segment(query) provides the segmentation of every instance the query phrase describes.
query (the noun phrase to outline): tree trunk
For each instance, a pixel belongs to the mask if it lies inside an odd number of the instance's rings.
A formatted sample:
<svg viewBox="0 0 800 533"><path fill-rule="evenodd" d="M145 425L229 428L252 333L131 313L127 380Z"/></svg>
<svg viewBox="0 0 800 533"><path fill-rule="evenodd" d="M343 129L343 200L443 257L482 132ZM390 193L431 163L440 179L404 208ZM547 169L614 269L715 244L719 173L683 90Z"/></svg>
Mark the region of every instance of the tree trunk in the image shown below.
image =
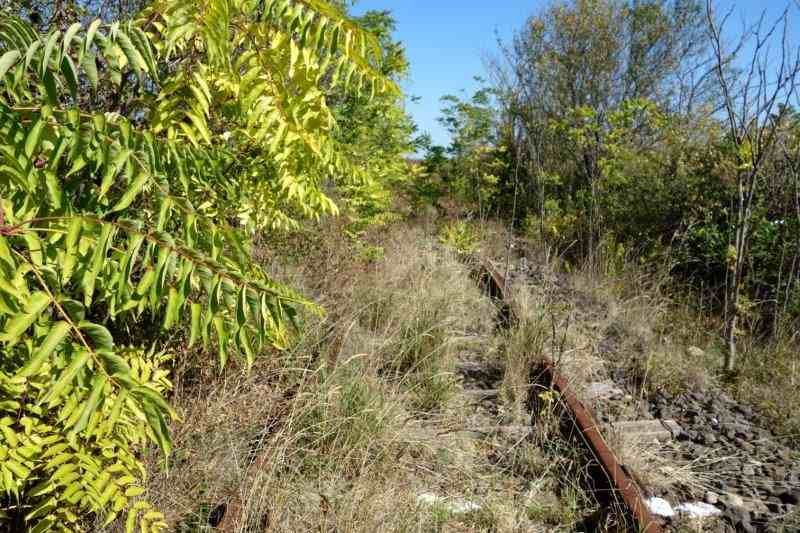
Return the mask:
<svg viewBox="0 0 800 533"><path fill-rule="evenodd" d="M725 334L726 345L727 344L725 355L725 371L730 373L734 371L736 363L737 354L736 335L736 329L738 325L738 313L735 311L730 314L726 321Z"/></svg>
<svg viewBox="0 0 800 533"><path fill-rule="evenodd" d="M750 209L745 194L745 184L744 179L741 175L738 179L738 199L734 254L728 273L726 280L725 317L725 338L727 346L724 365L726 372L733 372L736 366L737 354L736 333L740 318L740 299L742 275L746 255L745 251L750 213Z"/></svg>

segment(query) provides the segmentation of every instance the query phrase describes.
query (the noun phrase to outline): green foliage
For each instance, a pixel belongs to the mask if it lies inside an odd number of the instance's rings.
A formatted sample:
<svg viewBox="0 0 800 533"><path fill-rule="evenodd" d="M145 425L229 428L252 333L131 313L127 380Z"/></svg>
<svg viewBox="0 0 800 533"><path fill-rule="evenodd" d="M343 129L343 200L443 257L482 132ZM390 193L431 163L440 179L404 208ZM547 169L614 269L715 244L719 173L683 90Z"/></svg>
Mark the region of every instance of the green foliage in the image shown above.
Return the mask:
<svg viewBox="0 0 800 533"><path fill-rule="evenodd" d="M127 530L157 531L164 529L163 516L139 498L146 473L135 451L150 441L170 455L169 421L176 416L162 395L170 388L164 354L142 350L141 343L159 343L179 326L187 329L187 345L216 351L221 368L236 356L248 367L260 351L285 346L299 306L317 309L302 296L270 279L252 260L250 238L258 230L293 227L298 219L338 212L323 188L326 182L355 183L369 171L335 137L337 123L325 99L331 91L354 94L365 101L398 90L376 67L382 59L378 40L323 0L210 0L199 2L158 0L126 23L95 21L42 31L5 12L0 20L0 337L4 352L0 368L0 522L35 531L81 531L93 518L108 523L127 510Z"/></svg>
<svg viewBox="0 0 800 533"><path fill-rule="evenodd" d="M760 113L742 102L752 91L725 90L725 82L749 86L735 74L735 61L727 57L716 76L696 76L697 65L716 60L705 33L712 22L698 0L560 0L536 12L502 50L505 60L492 63L495 87L481 89L471 98L446 97L441 120L452 136L449 148L430 147L424 163L430 177L420 192L435 191L435 177L441 177L457 200L482 214L496 212L523 226L526 233L568 261L588 261L592 267L611 273L619 272L629 259L669 268L676 278L705 292L703 299L716 312L729 303L746 324L740 326L762 334L797 329L796 287L800 281L800 134L800 119L784 100L796 90L794 75ZM747 117L722 120L715 110L726 109L724 92L735 102L726 102ZM735 279L736 299L729 294ZM744 305L735 305L741 292Z"/></svg>
<svg viewBox="0 0 800 533"><path fill-rule="evenodd" d="M339 128L335 136L351 159L367 171L357 180L351 181L340 188L345 213L351 221L348 230L356 236L370 226L383 225L399 218L395 209L396 191L402 187L408 179L409 167L404 158L415 151L414 133L416 128L404 108L402 94L388 91L374 96L339 91L335 96L333 110ZM409 67L403 45L392 38L396 23L390 13L385 11L369 11L358 19L359 23L375 35L381 52L380 60L375 63L375 69L389 79L399 83L407 77Z"/></svg>
<svg viewBox="0 0 800 533"><path fill-rule="evenodd" d="M352 456L352 450L369 450L375 454L383 453L378 444L391 419L386 415L390 407L380 393L377 384L365 378L361 362L355 358L337 367L330 375L323 376L320 383L302 400L307 402L293 423L293 428L297 434L296 443L302 453L303 469L314 471L352 471L363 467L362 463Z"/></svg>
<svg viewBox="0 0 800 533"><path fill-rule="evenodd" d="M493 104L494 90L485 87L478 90L468 99L462 99L453 95L447 95L442 98L443 105L442 116L439 120L447 129L451 136L451 143L446 150L448 158L443 158L443 151L437 147L430 147L426 160L429 170L440 175L455 196L465 201L472 207L476 207L482 216L492 197L497 193L498 176L504 169L504 162L502 156L504 149L498 142L496 127L496 111ZM484 82L479 77L475 81Z"/></svg>
<svg viewBox="0 0 800 533"><path fill-rule="evenodd" d="M483 232L477 224L463 220L456 220L456 221L446 223L439 232L439 242L458 253L462 255L471 255L478 251L478 247L483 239Z"/></svg>
<svg viewBox="0 0 800 533"><path fill-rule="evenodd" d="M470 255L477 251L481 238L479 229L469 222L462 220L458 220L453 222L448 223L441 228L439 238L439 242L444 245L462 255Z"/></svg>

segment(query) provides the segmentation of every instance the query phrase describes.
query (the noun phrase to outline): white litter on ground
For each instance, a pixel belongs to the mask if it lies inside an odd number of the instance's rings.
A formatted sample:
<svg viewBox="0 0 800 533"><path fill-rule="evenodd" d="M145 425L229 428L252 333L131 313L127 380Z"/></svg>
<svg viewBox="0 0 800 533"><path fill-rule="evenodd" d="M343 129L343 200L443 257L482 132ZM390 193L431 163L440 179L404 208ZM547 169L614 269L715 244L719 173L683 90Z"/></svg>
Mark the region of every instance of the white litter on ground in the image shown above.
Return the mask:
<svg viewBox="0 0 800 533"><path fill-rule="evenodd" d="M704 502L686 502L675 507L676 512L687 514L693 518L705 518L715 516L722 514L721 510L714 506Z"/></svg>
<svg viewBox="0 0 800 533"><path fill-rule="evenodd" d="M434 494L430 493L422 493L417 496L417 503L427 505L433 505L437 503L441 498Z"/></svg>
<svg viewBox="0 0 800 533"><path fill-rule="evenodd" d="M659 516L668 517L673 517L676 513L669 502L661 498L655 497L650 497L646 502L648 507L652 513Z"/></svg>
<svg viewBox="0 0 800 533"><path fill-rule="evenodd" d="M463 500L458 500L448 501L448 499L428 492L417 495L417 503L424 505L443 505L451 512L455 514L461 514L478 510L482 507L474 502Z"/></svg>

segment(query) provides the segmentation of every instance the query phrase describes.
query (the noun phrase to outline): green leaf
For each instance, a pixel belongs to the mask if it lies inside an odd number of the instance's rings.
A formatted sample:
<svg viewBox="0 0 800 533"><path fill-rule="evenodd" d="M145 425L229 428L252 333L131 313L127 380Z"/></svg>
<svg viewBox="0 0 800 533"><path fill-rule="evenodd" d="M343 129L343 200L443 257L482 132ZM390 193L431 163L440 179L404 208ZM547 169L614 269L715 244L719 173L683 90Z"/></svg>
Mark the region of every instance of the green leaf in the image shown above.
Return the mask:
<svg viewBox="0 0 800 533"><path fill-rule="evenodd" d="M93 90L96 90L98 85L98 73L95 54L88 52L83 57L81 63L84 72L91 85Z"/></svg>
<svg viewBox="0 0 800 533"><path fill-rule="evenodd" d="M87 53L91 47L93 43L94 37L97 31L102 23L102 19L95 19L89 26L87 30L86 38L84 44L84 49Z"/></svg>
<svg viewBox="0 0 800 533"><path fill-rule="evenodd" d="M54 515L49 515L41 520L31 529L31 533L43 533L50 530L56 523L58 519Z"/></svg>
<svg viewBox="0 0 800 533"><path fill-rule="evenodd" d="M125 377L129 378L131 374L131 368L125 359L112 352L106 351L102 351L97 353L103 362L107 372L113 377Z"/></svg>
<svg viewBox="0 0 800 533"><path fill-rule="evenodd" d="M197 341L200 333L201 323L201 316L202 308L199 303L192 303L191 308L191 329L189 343L189 348L193 347Z"/></svg>
<svg viewBox="0 0 800 533"><path fill-rule="evenodd" d="M51 406L66 390L81 369L84 367L91 357L91 353L86 350L80 350L73 358L67 368L63 371L55 384L51 387L46 395L41 402L50 402Z"/></svg>
<svg viewBox="0 0 800 533"><path fill-rule="evenodd" d="M134 498L139 496L145 493L145 489L141 487L135 486L131 486L133 487L128 487L125 492L125 496L129 498Z"/></svg>
<svg viewBox="0 0 800 533"><path fill-rule="evenodd" d="M147 63L142 56L126 33L120 31L117 35L117 42L120 46L129 62L131 68L136 72L137 76L141 77L141 70L147 70Z"/></svg>
<svg viewBox="0 0 800 533"><path fill-rule="evenodd" d="M112 336L108 329L101 325L85 321L83 321L77 325L81 332L86 334L92 342L95 351L105 351L112 352L114 345L113 337Z"/></svg>
<svg viewBox="0 0 800 533"><path fill-rule="evenodd" d="M150 176L146 173L140 172L122 196L110 211L111 213L123 210L130 206L134 199L140 194L143 189L145 184L150 180Z"/></svg>
<svg viewBox="0 0 800 533"><path fill-rule="evenodd" d="M42 242L34 231L26 231L22 236L28 249L31 262L35 265L39 267L43 266L44 252Z"/></svg>
<svg viewBox="0 0 800 533"><path fill-rule="evenodd" d="M45 174L45 183L47 188L49 200L53 209L57 210L61 208L62 204L62 193L60 185L54 172L48 171Z"/></svg>
<svg viewBox="0 0 800 533"><path fill-rule="evenodd" d="M86 311L85 307L79 302L69 299L60 299L59 303L61 307L67 314L70 319L74 322L80 322L85 319Z"/></svg>
<svg viewBox="0 0 800 533"><path fill-rule="evenodd" d="M29 132L26 138L24 152L27 157L31 158L38 148L45 121L41 118L39 118Z"/></svg>
<svg viewBox="0 0 800 533"><path fill-rule="evenodd" d="M103 177L101 184L99 195L101 198L105 196L113 184L114 179L118 173L124 166L133 152L127 148L122 148L117 154L114 159L108 167Z"/></svg>
<svg viewBox="0 0 800 533"><path fill-rule="evenodd" d="M76 424L71 428L71 433L76 434L84 430L87 426L91 415L96 412L101 401L103 392L107 383L107 377L98 373L93 379L91 385L91 392L89 397L84 404L79 418Z"/></svg>
<svg viewBox="0 0 800 533"><path fill-rule="evenodd" d="M174 287L170 287L167 305L163 325L163 330L170 330L178 319L179 303L179 296L178 292Z"/></svg>
<svg viewBox="0 0 800 533"><path fill-rule="evenodd" d="M8 343L8 347L13 346L18 341L20 337L36 320L39 316L49 305L51 301L49 295L44 292L39 291L32 294L26 304L23 312L9 320L6 324L2 334L0 334L0 341Z"/></svg>
<svg viewBox="0 0 800 533"><path fill-rule="evenodd" d="M172 448L172 442L164 416L163 411L155 404L148 399L142 397L142 408L149 426L153 433L155 442L167 457L170 453Z"/></svg>
<svg viewBox="0 0 800 533"><path fill-rule="evenodd" d="M60 320L51 327L45 339L30 359L17 373L17 377L28 377L36 374L39 370L44 362L67 336L70 330L69 323Z"/></svg>
<svg viewBox="0 0 800 533"><path fill-rule="evenodd" d="M241 328L238 335L240 345L245 354L247 364L249 369L253 364L255 360L255 354L252 347L247 329L248 328Z"/></svg>
<svg viewBox="0 0 800 533"><path fill-rule="evenodd" d="M221 316L218 315L213 318L213 324L217 333L219 350L219 358L220 368L224 368L227 364L228 358L228 335L225 327L224 320Z"/></svg>
<svg viewBox="0 0 800 533"><path fill-rule="evenodd" d="M68 88L73 101L77 100L78 81L78 77L75 65L73 61L69 56L65 55L62 60L61 65L61 71L67 83Z"/></svg>
<svg viewBox="0 0 800 533"><path fill-rule="evenodd" d="M246 286L242 286L238 293L236 311L237 324L238 328L242 327L246 324L247 320L247 290Z"/></svg>
<svg viewBox="0 0 800 533"><path fill-rule="evenodd" d="M82 281L82 285L84 292L84 302L87 307L91 305L96 281L99 273L103 266L106 257L108 244L114 228L109 224L103 224L100 235L96 244L89 267L85 273Z"/></svg>
<svg viewBox="0 0 800 533"><path fill-rule="evenodd" d="M81 23L76 22L69 27L65 33L64 39L63 41L62 56L67 56L70 48L71 43L74 37L77 33L82 27Z"/></svg>
<svg viewBox="0 0 800 533"><path fill-rule="evenodd" d="M75 270L78 260L78 244L82 230L83 222L81 218L75 217L70 220L65 243L65 257L61 269L61 274L62 284L66 285L70 280Z"/></svg>
<svg viewBox="0 0 800 533"><path fill-rule="evenodd" d="M0 82L4 78L9 69L14 65L21 56L20 52L17 50L12 50L3 54L0 58Z"/></svg>
<svg viewBox="0 0 800 533"><path fill-rule="evenodd" d="M140 28L133 26L129 28L129 36L134 43L136 47L142 54L147 64L147 70L151 77L158 83L158 69L151 45L148 37Z"/></svg>
<svg viewBox="0 0 800 533"><path fill-rule="evenodd" d="M30 191L31 189L30 185L25 175L24 175L17 169L7 165L0 165L0 176L3 176L7 177L20 188L26 191Z"/></svg>
<svg viewBox="0 0 800 533"><path fill-rule="evenodd" d="M156 273L153 269L149 268L144 274L141 279L136 289L136 295L141 297L146 295L155 281L156 279Z"/></svg>
<svg viewBox="0 0 800 533"><path fill-rule="evenodd" d="M46 96L46 103L53 108L59 105L58 93L56 81L53 71L47 70L43 76L42 82L44 84Z"/></svg>
<svg viewBox="0 0 800 533"><path fill-rule="evenodd" d="M42 41L38 40L31 44L25 54L25 67L26 71L29 67L38 49L42 46Z"/></svg>
<svg viewBox="0 0 800 533"><path fill-rule="evenodd" d="M44 77L49 68L50 58L58 40L61 35L61 31L57 30L51 34L45 46L40 69L40 74ZM58 61L60 64L60 59Z"/></svg>
<svg viewBox="0 0 800 533"><path fill-rule="evenodd" d="M172 417L177 417L176 413L159 392L152 388L147 386L139 386L134 388L131 392L133 395L143 400L146 400L154 405L162 412Z"/></svg>

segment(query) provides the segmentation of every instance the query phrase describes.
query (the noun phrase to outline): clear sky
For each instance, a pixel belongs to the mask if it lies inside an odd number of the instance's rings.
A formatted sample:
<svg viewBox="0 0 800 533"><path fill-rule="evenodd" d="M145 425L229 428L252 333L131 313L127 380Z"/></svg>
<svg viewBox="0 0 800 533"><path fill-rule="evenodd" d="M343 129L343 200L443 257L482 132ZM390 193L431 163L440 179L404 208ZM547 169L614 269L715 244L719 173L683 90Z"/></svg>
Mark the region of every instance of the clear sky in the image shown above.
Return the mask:
<svg viewBox="0 0 800 533"><path fill-rule="evenodd" d="M456 94L465 89L469 92L476 87L473 76L485 74L484 58L498 53L496 34L507 41L529 16L551 2L544 0L359 0L354 9L356 16L367 10L390 10L397 20L396 38L405 43L411 67L411 76L405 87L407 94L420 97L418 104L409 102L408 108L421 130L431 133L436 143L446 144L448 140L447 132L436 122L440 107L439 98L446 94ZM771 15L780 14L789 0L716 0L720 10L735 8L731 28L740 28L743 19L753 20L766 8ZM795 9L792 17L794 33L800 32L800 17Z"/></svg>

